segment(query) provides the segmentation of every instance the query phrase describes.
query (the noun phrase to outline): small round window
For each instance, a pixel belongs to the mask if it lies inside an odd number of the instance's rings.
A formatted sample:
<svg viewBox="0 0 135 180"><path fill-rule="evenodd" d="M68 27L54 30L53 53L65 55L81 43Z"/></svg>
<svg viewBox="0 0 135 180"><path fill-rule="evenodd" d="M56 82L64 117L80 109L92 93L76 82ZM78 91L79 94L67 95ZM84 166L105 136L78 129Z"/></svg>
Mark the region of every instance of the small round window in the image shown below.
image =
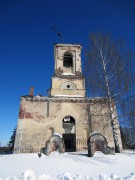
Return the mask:
<svg viewBox="0 0 135 180"><path fill-rule="evenodd" d="M70 85L67 85L67 88L70 88Z"/></svg>

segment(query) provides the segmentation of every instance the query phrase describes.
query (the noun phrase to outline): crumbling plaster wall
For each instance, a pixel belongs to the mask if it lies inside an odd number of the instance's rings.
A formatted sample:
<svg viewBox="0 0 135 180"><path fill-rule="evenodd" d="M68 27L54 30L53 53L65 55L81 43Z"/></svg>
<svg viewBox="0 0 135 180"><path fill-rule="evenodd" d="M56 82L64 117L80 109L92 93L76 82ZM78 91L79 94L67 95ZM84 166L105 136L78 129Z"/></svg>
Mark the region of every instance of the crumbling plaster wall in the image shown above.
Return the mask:
<svg viewBox="0 0 135 180"><path fill-rule="evenodd" d="M76 96L85 97L86 93L84 82L84 78L71 78L71 77L67 80L68 79L64 78L53 77L52 80L52 85L51 94L50 92L51 96L65 95L69 95L69 98L71 95ZM70 83L73 83L76 88L77 89L61 89L62 84L67 82L68 85L68 81L70 86L71 86Z"/></svg>
<svg viewBox="0 0 135 180"><path fill-rule="evenodd" d="M45 146L45 142L49 139L51 135L50 133L50 129L54 129L54 132L58 132L63 135L64 129L62 125L63 118L68 115L72 116L75 120L76 134L76 139L84 139L88 138L91 132L96 132L100 133L105 136L107 140L110 147L114 147L114 143L112 133L112 129L110 123L110 119L108 114L109 110L106 103L99 100L95 101L91 101L89 102L82 98L84 101L80 100L76 101L76 98L68 100L59 98L55 98L37 97L30 98L22 97L21 100L19 117L18 124L17 133L15 143L15 149L28 148L32 148L37 149ZM118 130L120 146L121 148L121 141L119 129ZM88 134L88 137L85 135Z"/></svg>
<svg viewBox="0 0 135 180"><path fill-rule="evenodd" d="M64 128L62 126L63 118L68 115L72 116L75 120L76 124L76 138L78 139L82 139L84 135L83 129L88 128L88 114L86 110L87 108L87 104L85 103L80 103L64 102L52 101L48 99L46 99L42 100L42 96L41 98L33 100L32 98L21 98L20 110L18 124L17 133L16 137L15 148L38 148L44 146L45 146L45 142L50 138L50 128L54 128L54 132L58 132L61 134L65 133L64 132Z"/></svg>

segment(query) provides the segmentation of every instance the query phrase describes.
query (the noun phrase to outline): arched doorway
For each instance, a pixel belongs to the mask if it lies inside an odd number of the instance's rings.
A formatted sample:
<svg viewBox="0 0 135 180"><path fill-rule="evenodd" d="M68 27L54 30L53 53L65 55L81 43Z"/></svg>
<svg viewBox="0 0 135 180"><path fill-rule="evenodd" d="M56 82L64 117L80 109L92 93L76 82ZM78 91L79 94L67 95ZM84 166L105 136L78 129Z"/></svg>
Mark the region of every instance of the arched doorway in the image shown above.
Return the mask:
<svg viewBox="0 0 135 180"><path fill-rule="evenodd" d="M64 130L63 137L65 145L65 151L67 152L71 152L76 151L76 129L75 125L76 127L75 121L73 117L69 115L68 115L64 117L62 122L62 126Z"/></svg>

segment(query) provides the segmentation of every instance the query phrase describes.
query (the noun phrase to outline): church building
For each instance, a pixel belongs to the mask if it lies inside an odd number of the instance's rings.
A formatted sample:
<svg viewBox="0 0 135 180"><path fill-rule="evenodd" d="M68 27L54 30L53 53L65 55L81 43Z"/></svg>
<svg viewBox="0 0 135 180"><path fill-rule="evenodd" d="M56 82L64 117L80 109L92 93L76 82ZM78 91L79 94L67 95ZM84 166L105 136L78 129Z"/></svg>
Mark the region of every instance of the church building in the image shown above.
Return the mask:
<svg viewBox="0 0 135 180"><path fill-rule="evenodd" d="M15 141L14 152L15 153L39 152L40 148L44 147L47 141L49 140L53 133L59 133L63 137L65 144L65 151L78 151L78 142L87 141L91 134L96 132L99 133L105 137L110 147L114 147L114 142L112 130L109 113L109 109L108 102L107 98L87 98L86 95L85 83L85 79L82 74L81 55L82 46L78 44L55 44L54 47L54 59L55 67L54 74L51 79L51 87L48 91L48 97L43 96L39 95L34 96L34 88L31 88L29 95L21 96L19 116L16 135ZM122 147L121 143L120 132L118 123L118 119L116 119L117 129L118 138L120 147ZM87 144L86 144L81 147L86 148ZM115 103L113 108L115 109ZM113 113L117 113L115 110Z"/></svg>

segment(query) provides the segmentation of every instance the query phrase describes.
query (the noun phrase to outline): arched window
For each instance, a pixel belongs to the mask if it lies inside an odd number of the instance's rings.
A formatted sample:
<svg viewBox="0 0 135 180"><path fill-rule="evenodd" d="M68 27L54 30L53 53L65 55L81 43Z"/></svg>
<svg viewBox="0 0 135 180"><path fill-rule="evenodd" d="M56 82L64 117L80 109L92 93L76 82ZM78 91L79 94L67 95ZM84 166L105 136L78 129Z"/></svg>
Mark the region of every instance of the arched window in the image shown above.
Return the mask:
<svg viewBox="0 0 135 180"><path fill-rule="evenodd" d="M73 56L71 52L65 52L64 55L63 62L63 66L67 68L72 67L73 67Z"/></svg>

